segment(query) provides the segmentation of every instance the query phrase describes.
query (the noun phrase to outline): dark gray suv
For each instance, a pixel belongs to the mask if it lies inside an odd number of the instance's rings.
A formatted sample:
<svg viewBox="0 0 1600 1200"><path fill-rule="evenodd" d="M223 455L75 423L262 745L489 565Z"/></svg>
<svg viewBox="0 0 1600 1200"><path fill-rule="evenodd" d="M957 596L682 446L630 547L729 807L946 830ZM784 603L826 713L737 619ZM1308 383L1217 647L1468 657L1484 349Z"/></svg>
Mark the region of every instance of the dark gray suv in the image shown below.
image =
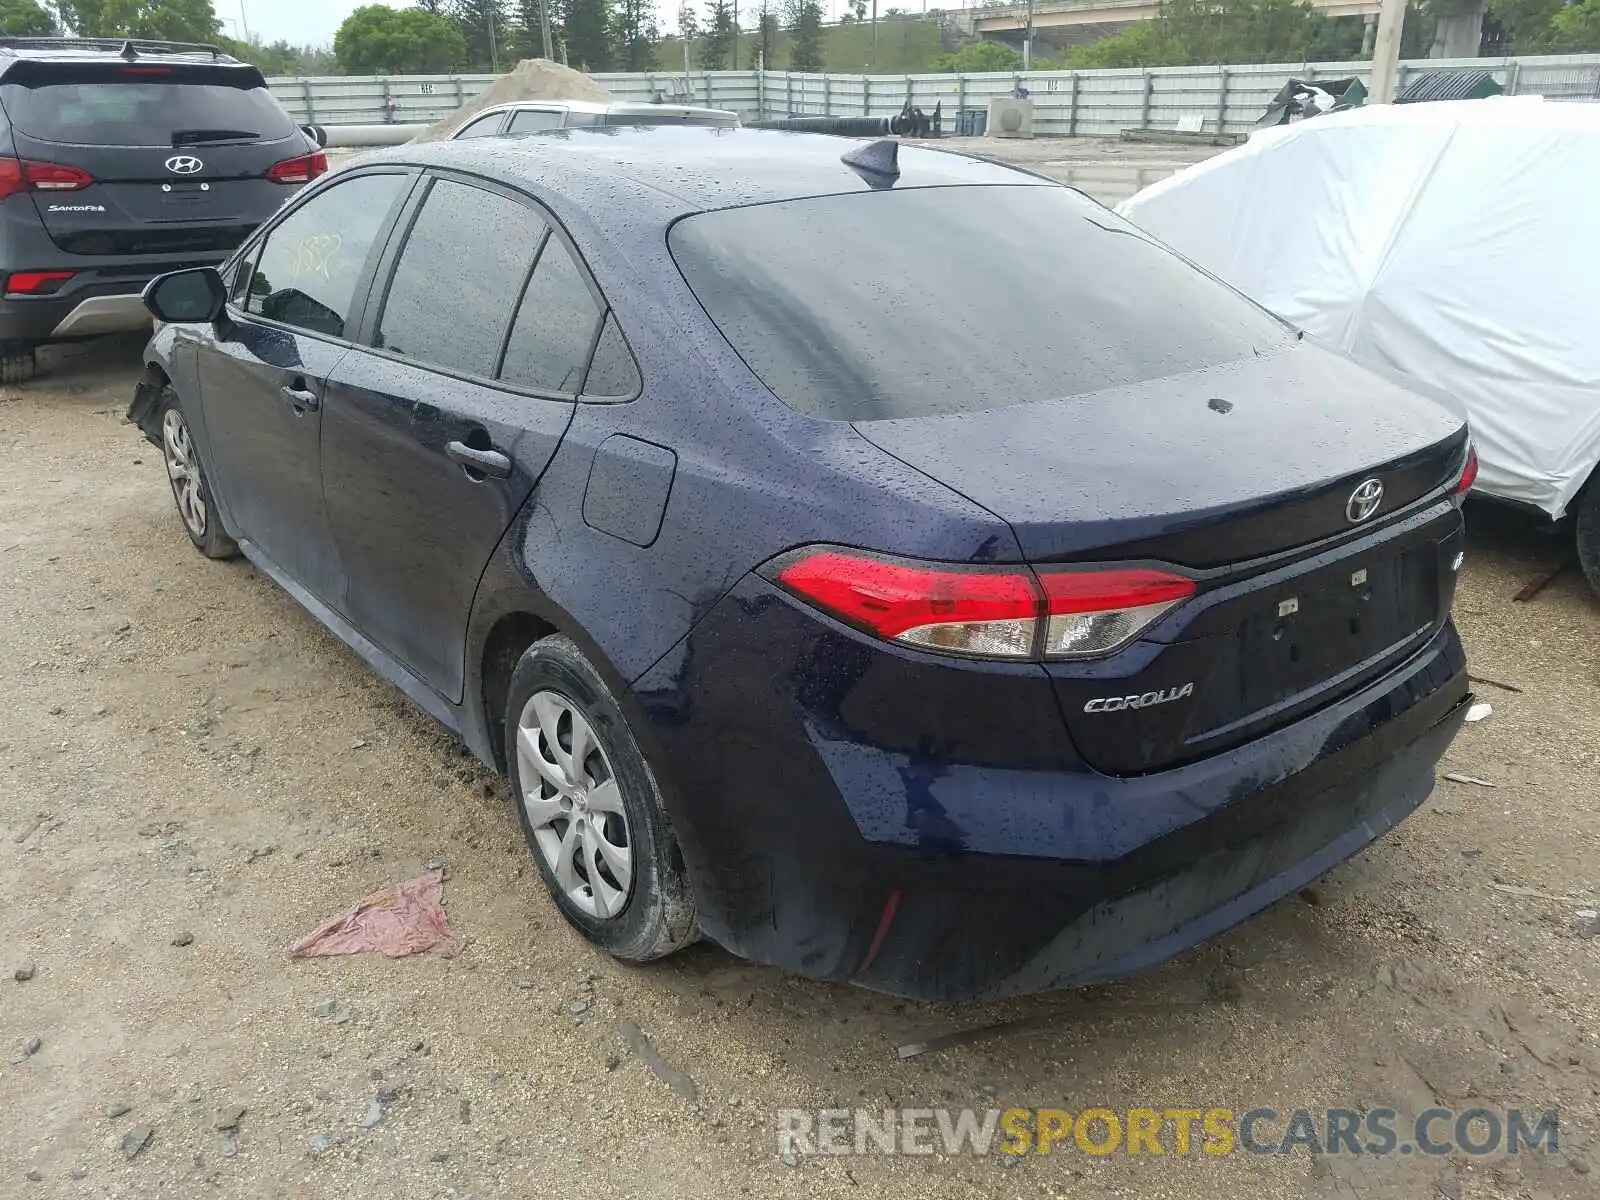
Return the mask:
<svg viewBox="0 0 1600 1200"><path fill-rule="evenodd" d="M149 279L174 269L219 263L303 184L327 171L326 157L267 90L261 71L210 46L138 40L0 38L0 382L11 383L32 377L36 346L147 326L149 317L139 298Z"/></svg>

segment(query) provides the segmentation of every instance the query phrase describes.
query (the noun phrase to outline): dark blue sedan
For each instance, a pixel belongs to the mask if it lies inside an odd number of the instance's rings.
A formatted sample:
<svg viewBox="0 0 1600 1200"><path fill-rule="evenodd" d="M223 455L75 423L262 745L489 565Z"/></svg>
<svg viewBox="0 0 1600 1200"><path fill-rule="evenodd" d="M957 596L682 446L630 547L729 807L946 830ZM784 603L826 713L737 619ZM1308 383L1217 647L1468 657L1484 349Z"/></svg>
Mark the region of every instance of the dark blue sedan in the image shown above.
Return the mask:
<svg viewBox="0 0 1600 1200"><path fill-rule="evenodd" d="M534 861L566 918L619 958L646 961L706 936L734 953L816 977L936 999L1016 994L1109 978L1163 959L1303 886L1415 810L1465 712L1466 663L1449 611L1463 551L1461 500L1475 463L1460 419L1321 348L1069 187L949 152L759 131L644 129L438 143L373 155L305 190L223 266L162 277L146 296L161 321L130 416L162 450L184 528L207 556L244 555L511 782Z"/></svg>

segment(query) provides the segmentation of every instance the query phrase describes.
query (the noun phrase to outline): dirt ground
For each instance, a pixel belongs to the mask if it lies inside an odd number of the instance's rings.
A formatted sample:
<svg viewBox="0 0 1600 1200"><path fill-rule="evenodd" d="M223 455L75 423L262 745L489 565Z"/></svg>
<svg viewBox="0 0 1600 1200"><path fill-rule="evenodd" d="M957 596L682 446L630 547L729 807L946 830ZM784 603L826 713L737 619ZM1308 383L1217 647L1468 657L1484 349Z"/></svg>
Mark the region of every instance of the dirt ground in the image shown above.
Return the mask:
<svg viewBox="0 0 1600 1200"><path fill-rule="evenodd" d="M1406 825L1307 892L1161 969L1113 986L1013 1003L966 1007L909 1003L748 966L705 944L644 970L615 964L570 932L543 891L502 786L246 562L207 562L184 539L157 454L124 421L139 343L118 339L55 357L38 383L0 395L0 1197L532 1197L946 1196L1572 1198L1600 1195L1600 937L1600 606L1570 569L1529 604L1510 599L1564 550L1522 518L1478 509L1457 612L1476 672L1522 690L1480 687L1494 716L1463 731L1445 766L1497 786L1445 783ZM774 1111L839 1106L1275 1107L1390 1106L1414 1114L1435 1104L1562 1110L1561 1152L1514 1159L1141 1156L779 1158ZM330 913L443 857L450 923L467 941L459 957L289 959L286 947ZM897 1045L1004 1020L1018 1023L960 1046L899 1060Z"/></svg>

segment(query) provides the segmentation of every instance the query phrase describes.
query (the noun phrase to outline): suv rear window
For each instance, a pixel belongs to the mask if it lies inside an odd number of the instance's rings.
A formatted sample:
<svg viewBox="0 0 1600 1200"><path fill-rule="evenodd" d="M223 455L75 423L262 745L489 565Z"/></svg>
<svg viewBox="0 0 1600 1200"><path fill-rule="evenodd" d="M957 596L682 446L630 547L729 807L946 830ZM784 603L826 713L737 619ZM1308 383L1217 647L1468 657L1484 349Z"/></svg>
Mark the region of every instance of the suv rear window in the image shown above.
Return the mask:
<svg viewBox="0 0 1600 1200"><path fill-rule="evenodd" d="M232 132L238 140L274 141L290 136L296 127L253 69L122 64L90 65L27 64L33 70L11 69L0 89L0 99L13 127L31 139L47 142L107 146L179 146L187 143L183 134Z"/></svg>
<svg viewBox="0 0 1600 1200"><path fill-rule="evenodd" d="M1042 185L982 185L890 190L788 201L698 214L676 223L669 237L670 250L692 290L733 347L776 395L795 409L828 419L867 420L987 410L1137 383L1248 357L1289 342L1286 325L1070 188Z"/></svg>

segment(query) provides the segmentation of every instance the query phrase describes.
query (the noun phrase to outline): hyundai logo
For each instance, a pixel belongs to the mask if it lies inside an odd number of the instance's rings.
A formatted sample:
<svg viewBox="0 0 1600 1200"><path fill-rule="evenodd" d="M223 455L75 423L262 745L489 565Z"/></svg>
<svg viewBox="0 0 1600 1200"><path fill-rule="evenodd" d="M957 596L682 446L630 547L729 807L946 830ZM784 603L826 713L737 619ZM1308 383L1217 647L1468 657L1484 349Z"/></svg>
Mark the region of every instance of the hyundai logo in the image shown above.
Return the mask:
<svg viewBox="0 0 1600 1200"><path fill-rule="evenodd" d="M166 160L165 167L172 173L182 175L193 175L199 173L204 167L203 161L191 155L176 155Z"/></svg>
<svg viewBox="0 0 1600 1200"><path fill-rule="evenodd" d="M1359 484L1349 497L1346 507L1346 516L1351 523L1360 523L1371 517L1378 509L1381 503L1384 491L1383 483L1378 478L1371 478Z"/></svg>

